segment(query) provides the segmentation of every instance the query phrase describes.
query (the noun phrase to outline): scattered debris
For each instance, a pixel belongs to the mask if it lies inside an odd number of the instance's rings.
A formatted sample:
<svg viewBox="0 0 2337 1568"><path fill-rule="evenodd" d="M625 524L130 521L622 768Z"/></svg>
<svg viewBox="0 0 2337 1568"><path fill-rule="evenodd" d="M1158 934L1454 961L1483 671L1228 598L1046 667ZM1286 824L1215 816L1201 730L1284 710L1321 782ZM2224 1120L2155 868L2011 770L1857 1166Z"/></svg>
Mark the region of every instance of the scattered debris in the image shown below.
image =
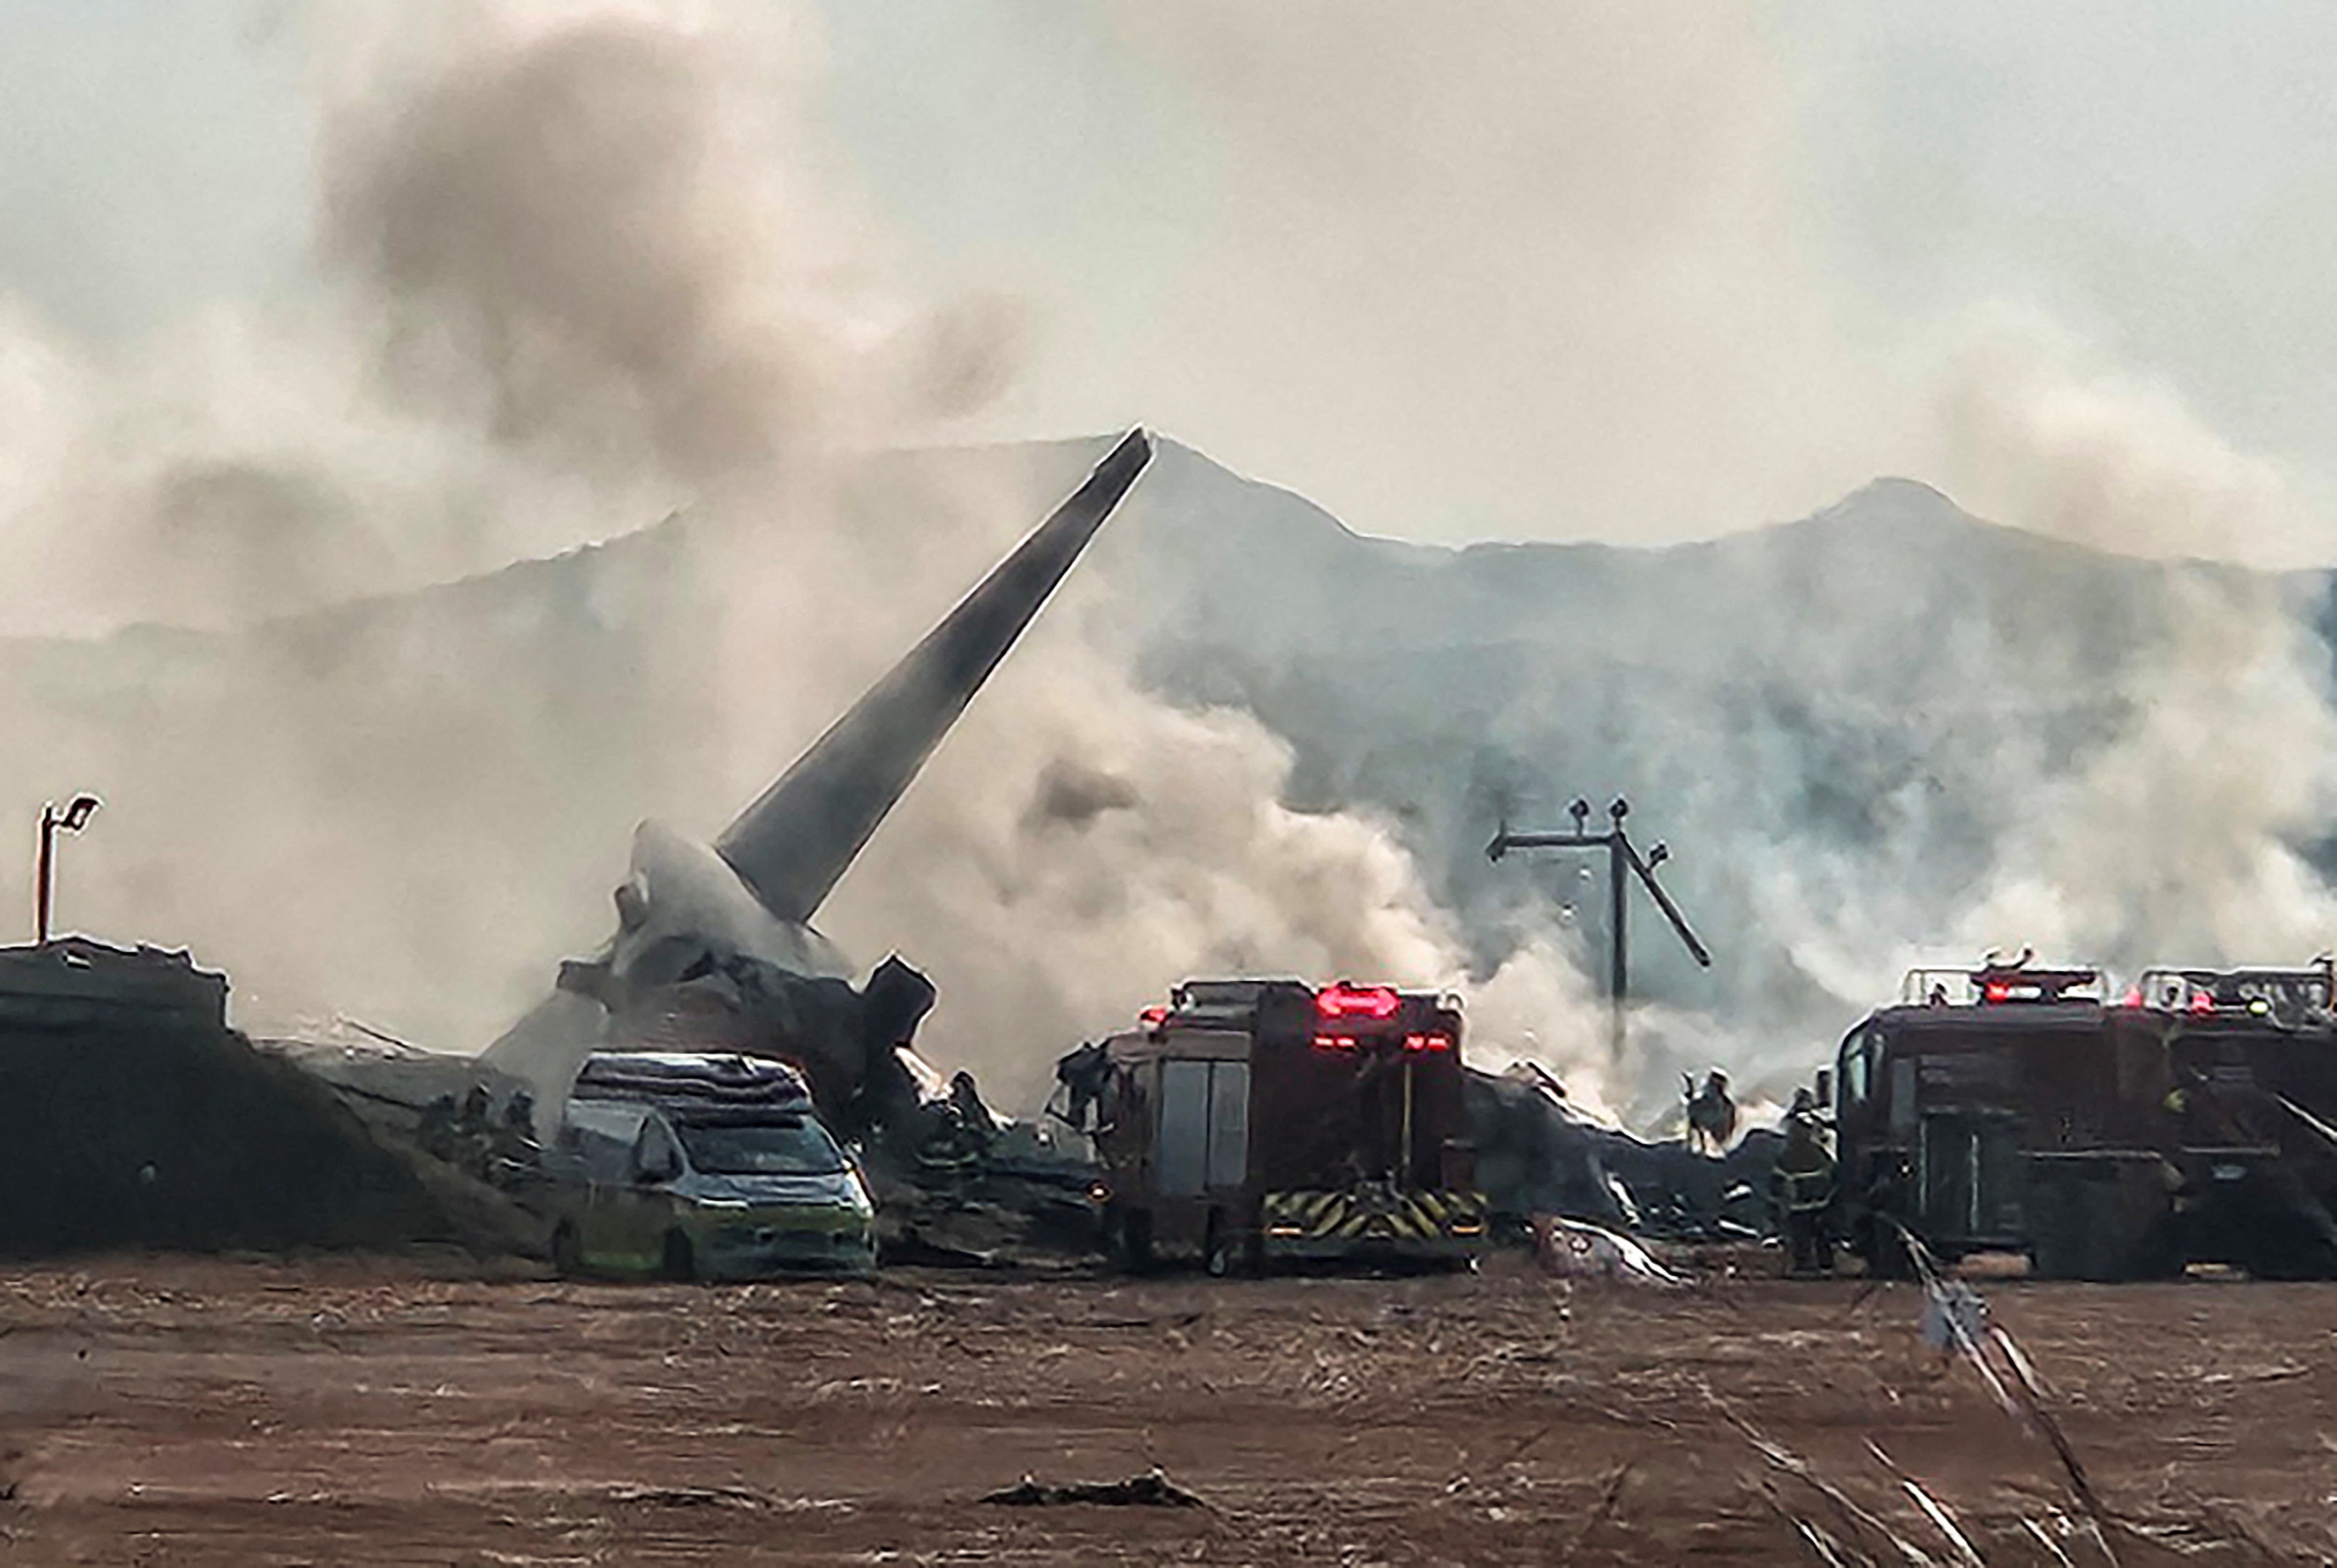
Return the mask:
<svg viewBox="0 0 2337 1568"><path fill-rule="evenodd" d="M772 1498L743 1487L661 1486L621 1485L608 1488L603 1496L611 1504L671 1508L714 1507L758 1511L771 1505Z"/></svg>
<svg viewBox="0 0 2337 1568"><path fill-rule="evenodd" d="M1053 1485L1041 1484L1027 1474L1017 1485L983 1496L983 1503L1012 1506L1042 1506L1080 1505L1186 1507L1207 1507L1204 1499L1169 1481L1162 1469L1156 1467L1147 1473L1118 1482L1100 1483L1090 1482Z"/></svg>
<svg viewBox="0 0 2337 1568"><path fill-rule="evenodd" d="M2199 1378L2200 1383L2208 1386L2279 1381L2310 1375L2312 1368L2299 1364L2283 1364L2274 1366L2207 1374Z"/></svg>
<svg viewBox="0 0 2337 1568"><path fill-rule="evenodd" d="M1557 1080L1533 1064L1520 1062L1501 1074L1470 1068L1464 1076L1464 1098L1479 1184L1488 1196L1491 1219L1505 1231L1521 1230L1535 1213L1555 1213L1664 1241L1723 1242L1755 1241L1775 1231L1775 1216L1766 1199L1774 1163L1785 1139L1768 1127L1745 1131L1718 1159L1695 1152L1683 1138L1650 1142L1598 1122L1574 1105Z"/></svg>
<svg viewBox="0 0 2337 1568"><path fill-rule="evenodd" d="M1660 1263L1643 1246L1629 1238L1595 1225L1554 1215L1534 1215L1530 1223L1540 1261L1550 1274L1567 1279L1601 1279L1642 1285L1677 1287L1686 1281Z"/></svg>

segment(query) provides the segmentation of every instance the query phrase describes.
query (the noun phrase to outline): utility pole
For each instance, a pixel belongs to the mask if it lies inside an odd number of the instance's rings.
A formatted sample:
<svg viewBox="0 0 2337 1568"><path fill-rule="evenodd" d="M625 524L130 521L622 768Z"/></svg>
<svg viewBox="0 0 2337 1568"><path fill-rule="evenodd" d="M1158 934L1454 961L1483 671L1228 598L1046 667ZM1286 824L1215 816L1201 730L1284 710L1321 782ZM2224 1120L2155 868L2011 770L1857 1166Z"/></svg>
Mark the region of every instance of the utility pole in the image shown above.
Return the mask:
<svg viewBox="0 0 2337 1568"><path fill-rule="evenodd" d="M44 803L41 815L36 862L35 895L35 945L45 946L50 939L54 876L55 836L60 830L75 833L81 832L101 803L95 795L84 794L76 796L62 813L52 802Z"/></svg>
<svg viewBox="0 0 2337 1568"><path fill-rule="evenodd" d="M1643 857L1629 839L1624 825L1629 803L1618 796L1607 808L1611 828L1606 833L1591 834L1586 827L1592 807L1579 796L1568 808L1575 824L1570 833L1512 833L1504 821L1487 850L1489 860L1498 863L1511 849L1606 849L1609 861L1610 950L1610 1049L1618 1059L1625 1047L1628 982L1627 886L1629 875L1637 875L1698 965L1709 969L1712 956L1689 928L1683 914L1655 878L1655 869L1670 858L1667 844L1658 842Z"/></svg>

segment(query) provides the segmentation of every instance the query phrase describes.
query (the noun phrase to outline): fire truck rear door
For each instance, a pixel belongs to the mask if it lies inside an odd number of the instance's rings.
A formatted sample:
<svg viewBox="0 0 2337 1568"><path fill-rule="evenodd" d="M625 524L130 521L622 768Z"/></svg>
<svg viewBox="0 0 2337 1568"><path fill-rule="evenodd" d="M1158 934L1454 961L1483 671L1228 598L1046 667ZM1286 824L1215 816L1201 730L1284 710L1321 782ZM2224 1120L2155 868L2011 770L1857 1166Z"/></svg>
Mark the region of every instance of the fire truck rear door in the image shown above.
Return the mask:
<svg viewBox="0 0 2337 1568"><path fill-rule="evenodd" d="M1164 1197L1197 1197L1209 1189L1241 1185L1247 1174L1248 1063L1238 1060L1168 1059L1161 1064L1161 1096L1155 1171L1158 1193Z"/></svg>
<svg viewBox="0 0 2337 1568"><path fill-rule="evenodd" d="M1207 1163L1210 1064L1205 1061L1167 1060L1161 1066L1161 1097L1155 1166L1158 1193L1164 1197L1197 1196L1203 1191Z"/></svg>
<svg viewBox="0 0 2337 1568"><path fill-rule="evenodd" d="M1207 1176L1209 1187L1217 1189L1240 1186L1247 1178L1247 1113L1249 1095L1249 1066L1247 1062L1220 1060L1211 1064L1212 1085Z"/></svg>

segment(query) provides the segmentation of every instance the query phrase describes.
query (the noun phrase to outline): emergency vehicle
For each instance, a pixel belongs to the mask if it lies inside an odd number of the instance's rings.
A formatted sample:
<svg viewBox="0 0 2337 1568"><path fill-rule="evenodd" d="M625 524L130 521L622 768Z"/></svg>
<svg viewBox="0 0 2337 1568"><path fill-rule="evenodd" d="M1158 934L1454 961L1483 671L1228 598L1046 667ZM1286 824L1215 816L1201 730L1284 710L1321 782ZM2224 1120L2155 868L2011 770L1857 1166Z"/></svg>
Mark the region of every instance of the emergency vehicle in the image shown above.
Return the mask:
<svg viewBox="0 0 2337 1568"><path fill-rule="evenodd" d="M552 1258L563 1277L591 1274L691 1280L762 1279L802 1272L865 1276L876 1268L873 1201L862 1172L819 1121L804 1076L787 1064L730 1053L599 1052L588 1057L567 1101L545 1166L553 1182Z"/></svg>
<svg viewBox="0 0 2337 1568"><path fill-rule="evenodd" d="M1987 1250L2026 1252L2040 1277L2114 1280L2171 1275L2190 1262L2236 1262L2259 1274L2328 1273L2336 1264L2337 1132L2322 1120L2337 1073L2328 969L2150 969L2114 1001L2095 969L1991 963L1970 970L1912 970L1896 1004L1875 1010L1843 1040L1833 1077L1843 1230L1875 1272L1899 1272L1906 1267L1902 1227L1943 1259Z"/></svg>
<svg viewBox="0 0 2337 1568"><path fill-rule="evenodd" d="M2127 1027L2106 1007L2097 969L1988 962L1973 969L1916 969L1907 974L1897 1003L1874 1011L1843 1040L1834 1077L1839 1171L1849 1241L1877 1273L1903 1271L1902 1226L1942 1259L1981 1251L2034 1251L2039 1272L2095 1276L2152 1271L2139 1251L2153 1242L2152 1222L2164 1199L2160 1174L2164 1129L2152 1096L2129 1092L2142 1076L2156 1081L2157 1030Z"/></svg>
<svg viewBox="0 0 2337 1568"><path fill-rule="evenodd" d="M1108 1037L1094 1138L1110 1188L1104 1218L1109 1243L1124 1264L1140 1268L1159 1252L1198 1253L1212 1272L1294 1260L1467 1261L1486 1242L1486 1198L1474 1188L1473 1148L1468 1140L1460 1051L1462 1022L1458 998L1342 981L1317 989L1296 979L1190 980L1142 1017L1139 1029Z"/></svg>
<svg viewBox="0 0 2337 1568"><path fill-rule="evenodd" d="M2161 1021L2167 1055L2164 1107L2172 1123L2175 1224L2188 1260L2237 1263L2261 1278L2329 1278L2337 1270L2337 1018L2332 1018L2331 962L2326 959L2303 968L2165 968L2146 971L2124 1001Z"/></svg>

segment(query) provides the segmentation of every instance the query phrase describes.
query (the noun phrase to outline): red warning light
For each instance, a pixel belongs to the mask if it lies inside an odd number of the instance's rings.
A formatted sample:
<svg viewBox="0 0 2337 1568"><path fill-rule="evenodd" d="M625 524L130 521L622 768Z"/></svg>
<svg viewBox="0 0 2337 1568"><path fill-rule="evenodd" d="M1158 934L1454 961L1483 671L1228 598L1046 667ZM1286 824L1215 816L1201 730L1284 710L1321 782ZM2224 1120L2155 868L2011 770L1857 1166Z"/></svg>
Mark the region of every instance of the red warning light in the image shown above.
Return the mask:
<svg viewBox="0 0 2337 1568"><path fill-rule="evenodd" d="M1324 1018L1364 1018L1378 1019L1393 1018L1400 1009L1401 1000L1396 991L1389 987L1355 988L1340 981L1320 991L1315 998L1316 1011Z"/></svg>
<svg viewBox="0 0 2337 1568"><path fill-rule="evenodd" d="M1354 1052L1358 1047L1358 1040L1352 1036L1315 1035L1313 1040L1313 1046L1315 1050L1328 1052Z"/></svg>
<svg viewBox="0 0 2337 1568"><path fill-rule="evenodd" d="M2205 990L2195 990L2190 999L2188 1010L2196 1015L2212 1014L2215 1009L2215 1003L2212 993Z"/></svg>
<svg viewBox="0 0 2337 1568"><path fill-rule="evenodd" d="M1412 1034L1405 1037L1404 1048L1411 1052L1427 1052L1449 1050L1452 1045L1450 1037L1441 1034Z"/></svg>
<svg viewBox="0 0 2337 1568"><path fill-rule="evenodd" d="M1166 1023L1170 1009L1164 1006L1155 1005L1142 1009L1139 1016L1139 1022L1149 1029L1158 1029Z"/></svg>
<svg viewBox="0 0 2337 1568"><path fill-rule="evenodd" d="M2006 1002L2011 997L2011 986L2002 982L1990 982L1983 987L1983 1002L1993 1004Z"/></svg>

